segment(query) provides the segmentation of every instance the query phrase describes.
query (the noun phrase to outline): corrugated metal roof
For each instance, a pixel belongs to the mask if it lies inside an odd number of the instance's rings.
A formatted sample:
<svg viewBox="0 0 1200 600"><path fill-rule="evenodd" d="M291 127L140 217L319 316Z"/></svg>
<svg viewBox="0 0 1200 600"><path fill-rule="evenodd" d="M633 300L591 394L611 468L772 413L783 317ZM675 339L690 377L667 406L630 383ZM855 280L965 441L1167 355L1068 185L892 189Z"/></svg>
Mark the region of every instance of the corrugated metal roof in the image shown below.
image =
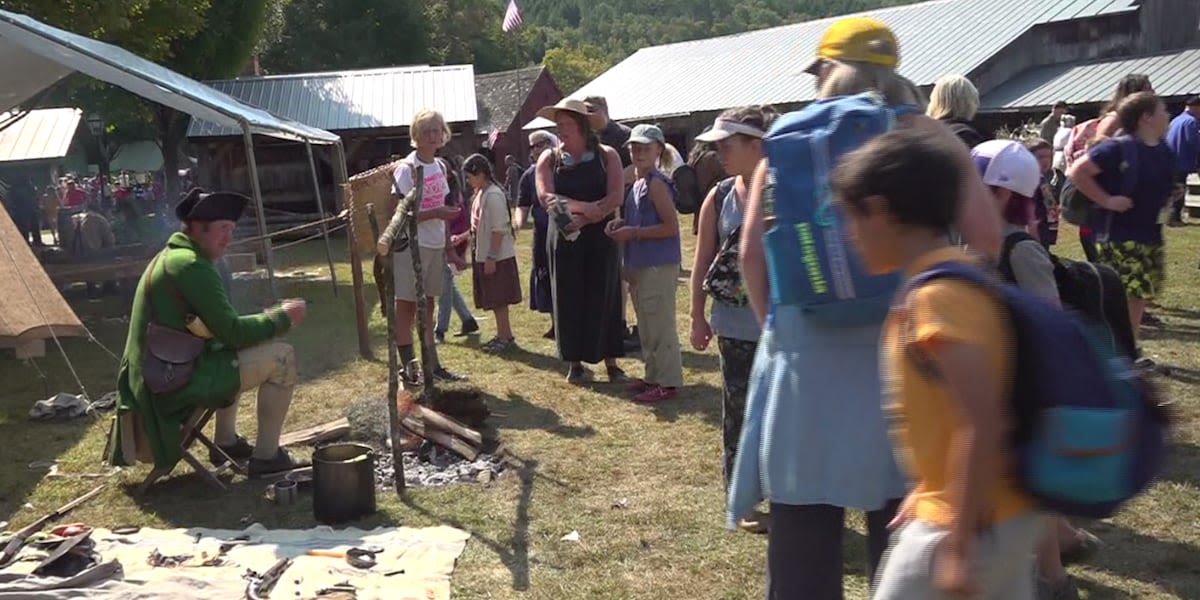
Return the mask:
<svg viewBox="0 0 1200 600"><path fill-rule="evenodd" d="M338 131L409 126L414 113L423 108L436 108L451 123L476 121L477 115L473 65L448 66L415 66L355 71L242 78L207 82L212 87L251 105L310 126L331 131ZM205 137L241 135L241 131L194 119L188 131L188 137Z"/></svg>
<svg viewBox="0 0 1200 600"><path fill-rule="evenodd" d="M81 118L81 110L74 108L47 109L32 110L25 116L0 132L0 163L11 162L58 159L66 156L78 128ZM0 124L7 122L14 113L2 113L0 117Z"/></svg>
<svg viewBox="0 0 1200 600"><path fill-rule="evenodd" d="M578 98L594 94L606 96L613 119L626 120L665 114L702 112L749 104L803 102L815 98L814 79L801 72L812 57L821 34L836 17L716 38L643 48L571 95ZM1036 24L1136 9L1137 0L1008 0L1001 9L995 0L940 0L861 13L879 18L891 26L901 42L901 73L920 85L930 85L946 73L969 73Z"/></svg>
<svg viewBox="0 0 1200 600"><path fill-rule="evenodd" d="M1041 15L1040 22L1044 23L1059 22L1075 19L1114 14L1136 10L1142 0L1052 0L1046 3L1045 12Z"/></svg>
<svg viewBox="0 0 1200 600"><path fill-rule="evenodd" d="M985 96L982 101L983 111L998 111L1051 106L1060 99L1073 104L1095 103L1108 100L1121 76L1132 73L1141 73L1149 76L1156 92L1165 97L1194 95L1200 93L1200 47L1176 52L1127 58L1055 65L1031 69L1013 78Z"/></svg>

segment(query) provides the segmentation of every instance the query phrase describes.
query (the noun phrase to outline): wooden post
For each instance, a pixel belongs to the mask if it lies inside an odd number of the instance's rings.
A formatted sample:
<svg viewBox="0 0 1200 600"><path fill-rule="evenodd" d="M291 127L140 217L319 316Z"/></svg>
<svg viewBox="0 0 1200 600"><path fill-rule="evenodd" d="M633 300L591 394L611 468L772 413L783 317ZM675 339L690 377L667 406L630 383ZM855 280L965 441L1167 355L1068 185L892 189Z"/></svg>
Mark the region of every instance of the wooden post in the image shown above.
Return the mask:
<svg viewBox="0 0 1200 600"><path fill-rule="evenodd" d="M373 359L373 354L370 344L365 298L365 287L362 266L362 260L355 239L353 219L350 219L347 237L351 262L352 285L356 324L360 355L365 359ZM349 206L348 196L352 193L348 184L348 176L346 166L346 155L340 140L334 144L332 164L337 185L335 189L340 196L335 210L340 210Z"/></svg>
<svg viewBox="0 0 1200 600"><path fill-rule="evenodd" d="M384 275L383 280L376 284L383 286L383 296L386 304L383 308L386 316L388 359L388 383L387 400L389 415L389 437L392 448L394 483L397 494L403 494L406 486L404 473L401 438L401 421L395 399L399 393L398 354L395 338L395 295L392 257L394 244L388 244L387 250L383 257L382 271ZM380 230L374 212L374 205L368 204L367 209L373 237L379 240ZM356 246L351 236L351 249Z"/></svg>

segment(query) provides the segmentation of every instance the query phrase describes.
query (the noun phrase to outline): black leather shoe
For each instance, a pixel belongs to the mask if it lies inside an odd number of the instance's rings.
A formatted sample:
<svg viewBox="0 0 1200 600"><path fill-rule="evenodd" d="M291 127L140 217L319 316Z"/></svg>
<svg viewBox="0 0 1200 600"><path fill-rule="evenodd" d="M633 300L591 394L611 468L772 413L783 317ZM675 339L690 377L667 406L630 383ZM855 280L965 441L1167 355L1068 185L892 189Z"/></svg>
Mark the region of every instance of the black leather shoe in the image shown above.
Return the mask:
<svg viewBox="0 0 1200 600"><path fill-rule="evenodd" d="M231 459L238 462L251 458L254 448L244 437L237 436L235 443L228 446L218 444L218 448L226 454ZM225 463L225 458L210 450L209 455L210 461L214 466L219 466Z"/></svg>

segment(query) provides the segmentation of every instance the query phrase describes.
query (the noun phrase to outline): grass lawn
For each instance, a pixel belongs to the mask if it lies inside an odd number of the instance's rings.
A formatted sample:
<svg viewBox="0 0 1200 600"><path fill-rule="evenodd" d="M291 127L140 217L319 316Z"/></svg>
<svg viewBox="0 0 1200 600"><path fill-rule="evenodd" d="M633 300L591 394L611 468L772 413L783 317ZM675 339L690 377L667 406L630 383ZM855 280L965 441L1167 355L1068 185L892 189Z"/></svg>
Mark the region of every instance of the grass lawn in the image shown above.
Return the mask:
<svg viewBox="0 0 1200 600"><path fill-rule="evenodd" d="M674 401L651 407L632 405L618 388L601 383L582 389L567 385L552 343L541 338L549 319L522 306L514 309L514 327L523 351L502 359L478 351L479 339L450 338L440 350L445 365L467 374L486 395L506 446L524 466L486 487L474 485L411 490L405 500L381 490L379 513L360 526L452 524L473 534L453 578L456 598L757 598L762 596L765 537L723 530L723 492L720 473L720 389L715 346L707 352L684 351L687 387ZM1161 381L1180 409L1175 448L1165 478L1115 519L1087 525L1108 544L1090 563L1072 568L1086 598L1200 598L1200 431L1200 344L1200 226L1169 230L1169 288L1155 312L1167 320L1166 328L1146 330L1148 353L1174 370ZM93 480L74 477L47 478L28 464L57 459L62 474L98 473L107 419L58 424L29 423L26 413L33 401L77 387L60 354L50 345L47 357L31 364L0 356L0 460L0 519L22 525L96 485ZM309 320L288 337L297 348L303 373L287 426L296 429L342 416L348 402L386 392L386 348L373 285L367 288L375 362L358 358L348 263L343 239L335 240L339 294L336 298L328 282L291 280L280 285L281 294L309 299ZM264 501L262 483L238 481L229 494L219 495L179 466L175 477L162 483L142 502L127 492L149 469L143 466L106 479L109 489L70 517L100 526L131 524L162 527L232 526L258 520L270 527L309 527L313 522L307 500L282 510ZM118 362L97 345L83 340L66 340L63 347L93 397L113 389ZM73 298L75 308L104 346L119 354L124 344L126 307L116 300L95 303ZM863 522L855 513L847 524L847 597L865 598ZM328 272L320 241L279 252L280 271ZM678 294L680 338L687 347L687 289L682 279ZM522 277L528 277L529 230L521 233ZM1073 230L1063 232L1064 254L1078 256ZM253 407L242 409L242 433L254 433ZM485 341L495 331L491 319L481 319ZM622 362L631 375L641 374L637 359ZM459 287L469 299L470 277L458 278ZM580 542L559 541L575 529ZM685 235L685 256L691 256L692 236ZM612 507L627 498L627 508Z"/></svg>

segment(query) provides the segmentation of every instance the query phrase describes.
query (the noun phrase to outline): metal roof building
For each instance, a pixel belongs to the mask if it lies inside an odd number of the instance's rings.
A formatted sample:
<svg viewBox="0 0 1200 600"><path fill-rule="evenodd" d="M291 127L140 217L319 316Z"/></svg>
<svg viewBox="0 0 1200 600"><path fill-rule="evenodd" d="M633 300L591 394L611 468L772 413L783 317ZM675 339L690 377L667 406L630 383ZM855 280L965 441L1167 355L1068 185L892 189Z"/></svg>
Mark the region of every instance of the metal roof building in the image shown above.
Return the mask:
<svg viewBox="0 0 1200 600"><path fill-rule="evenodd" d="M777 104L811 101L815 96L814 79L802 72L814 54L820 36L835 17L722 37L643 48L572 94L572 98L603 94L608 100L611 117L620 120L644 119L719 110L738 105L772 103ZM1140 0L1008 0L1001 9L996 0L937 0L930 2L864 12L887 23L899 37L901 55L900 72L919 85L931 85L945 73L971 73L1035 26L1069 20L1136 12Z"/></svg>
<svg viewBox="0 0 1200 600"><path fill-rule="evenodd" d="M0 163L28 162L60 159L67 156L81 120L81 111L76 108L56 108L33 110L0 130ZM2 113L0 117L0 126L9 123L10 119L17 117L19 113Z"/></svg>
<svg viewBox="0 0 1200 600"><path fill-rule="evenodd" d="M242 78L206 82L212 87L246 103L310 126L332 131L344 131L407 127L418 110L428 107L438 109L449 123L474 122L477 118L474 69L472 65L410 66L366 70ZM193 118L188 133L189 138L240 136L240 131Z"/></svg>
<svg viewBox="0 0 1200 600"><path fill-rule="evenodd" d="M1075 105L1103 102L1110 98L1115 84L1122 76L1131 73L1149 74L1156 93L1164 97L1180 97L1200 93L1200 47L1174 52L1126 58L1047 66L1033 69L1018 76L985 95L981 103L986 111L1009 111L1032 106L1051 106L1060 99Z"/></svg>

